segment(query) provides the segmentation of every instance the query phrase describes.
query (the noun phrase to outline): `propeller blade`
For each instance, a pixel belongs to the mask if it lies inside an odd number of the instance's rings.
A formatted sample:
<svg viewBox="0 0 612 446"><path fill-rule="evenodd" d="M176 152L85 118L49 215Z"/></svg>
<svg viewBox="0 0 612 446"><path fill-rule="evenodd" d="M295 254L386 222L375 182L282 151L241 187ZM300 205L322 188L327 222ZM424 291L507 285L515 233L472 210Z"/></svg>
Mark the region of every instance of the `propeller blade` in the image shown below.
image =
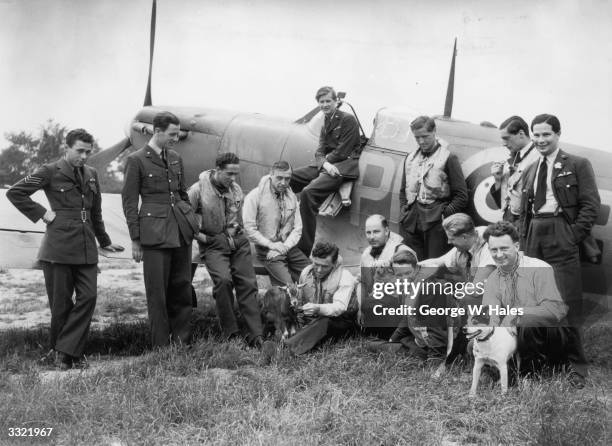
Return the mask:
<svg viewBox="0 0 612 446"><path fill-rule="evenodd" d="M150 32L150 57L149 64L148 79L145 97L144 102L144 106L148 106L152 105L151 85L152 75L152 67L154 51L155 36L156 20L156 0L153 0L152 7L151 19Z"/></svg>
<svg viewBox="0 0 612 446"><path fill-rule="evenodd" d="M321 107L317 106L314 108L302 117L295 121L294 122L294 123L299 124L303 124L309 122L320 110L320 108Z"/></svg>
<svg viewBox="0 0 612 446"><path fill-rule="evenodd" d="M443 116L449 118L451 117L453 103L454 89L455 66L456 52L457 42L457 38L455 38L454 45L453 53L450 70L445 103L444 112Z"/></svg>
<svg viewBox="0 0 612 446"><path fill-rule="evenodd" d="M92 155L88 160L87 164L95 168L100 172L104 171L107 165L118 156L125 150L131 146L130 138L126 137L113 146Z"/></svg>

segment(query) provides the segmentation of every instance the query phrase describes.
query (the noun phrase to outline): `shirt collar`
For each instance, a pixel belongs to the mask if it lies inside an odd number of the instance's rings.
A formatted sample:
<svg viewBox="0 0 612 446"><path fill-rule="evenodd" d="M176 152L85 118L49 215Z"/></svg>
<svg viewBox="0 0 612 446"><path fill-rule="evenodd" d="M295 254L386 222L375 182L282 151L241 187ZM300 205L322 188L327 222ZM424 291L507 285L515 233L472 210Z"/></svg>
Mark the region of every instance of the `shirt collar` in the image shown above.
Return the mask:
<svg viewBox="0 0 612 446"><path fill-rule="evenodd" d="M554 152L546 156L546 160L549 165L551 165L555 160L558 154L560 149L558 147ZM541 156L540 156L541 159L545 158Z"/></svg>
<svg viewBox="0 0 612 446"><path fill-rule="evenodd" d="M153 141L154 140L150 140L148 144L158 156L162 156L161 155L162 148L158 147Z"/></svg>
<svg viewBox="0 0 612 446"><path fill-rule="evenodd" d="M530 140L519 152L521 161L523 159L524 159L527 153L532 146L533 144L534 143Z"/></svg>
<svg viewBox="0 0 612 446"><path fill-rule="evenodd" d="M487 242L481 237L479 233L475 242L470 248L469 251L472 256L473 257L476 253L477 252L482 249L483 245Z"/></svg>

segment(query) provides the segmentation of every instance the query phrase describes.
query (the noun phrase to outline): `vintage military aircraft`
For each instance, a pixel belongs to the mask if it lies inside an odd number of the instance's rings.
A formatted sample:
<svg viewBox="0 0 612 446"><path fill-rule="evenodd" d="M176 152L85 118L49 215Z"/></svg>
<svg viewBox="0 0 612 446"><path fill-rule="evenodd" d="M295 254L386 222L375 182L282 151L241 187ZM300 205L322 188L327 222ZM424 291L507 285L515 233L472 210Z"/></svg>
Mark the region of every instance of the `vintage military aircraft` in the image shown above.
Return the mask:
<svg viewBox="0 0 612 446"><path fill-rule="evenodd" d="M190 184L196 181L200 172L213 166L217 152L234 151L241 159L240 183L246 192L255 187L274 161L284 159L294 166L304 165L313 158L324 116L316 108L295 122L260 115L226 111L213 108L190 108L171 106L153 106L151 99L151 71L155 30L155 0L152 13L149 76L144 106L136 115L129 127L129 135L114 146L91 157L89 164L102 169L122 152L143 146L153 133L152 118L158 111L167 110L178 116L181 122L180 141L176 148L184 159L186 180ZM348 189L351 197L344 197L344 206L333 202L319 218L317 238L334 240L340 247L346 264L357 267L361 252L367 246L362 225L367 216L376 213L388 216L393 231L398 229L399 195L403 163L406 155L417 148L408 124L418 115L407 109L396 107L384 107L379 110L374 119L374 127L360 158L360 176ZM490 126L451 119L456 49L455 40L444 114L436 118L437 134L449 144L449 148L459 157L469 187L471 207L469 211L479 225L501 219L501 213L487 193L491 184L490 168L492 163L507 158L507 150L500 146L499 130ZM44 229L43 224L32 225L7 203L2 192L0 196L2 213L0 220L0 267L31 266ZM585 291L604 296L612 295L612 286L603 273L612 267L612 227L609 204L602 204L599 217L593 232L603 252L598 265L585 265ZM571 153L586 157L592 161L603 203L612 203L612 154L597 150L563 143L563 148ZM103 214L113 241L130 246L118 196L106 194L103 200ZM122 257L130 256L128 248Z"/></svg>

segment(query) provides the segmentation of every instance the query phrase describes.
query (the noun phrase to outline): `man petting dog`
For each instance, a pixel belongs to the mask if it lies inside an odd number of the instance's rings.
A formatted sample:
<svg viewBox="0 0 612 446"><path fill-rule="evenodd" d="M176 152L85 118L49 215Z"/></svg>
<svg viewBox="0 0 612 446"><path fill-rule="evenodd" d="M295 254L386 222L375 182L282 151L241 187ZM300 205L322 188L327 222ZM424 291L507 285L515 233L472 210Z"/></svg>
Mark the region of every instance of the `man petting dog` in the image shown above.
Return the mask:
<svg viewBox="0 0 612 446"><path fill-rule="evenodd" d="M307 302L301 307L305 324L298 333L286 341L286 345L293 354L298 355L308 352L326 338L338 338L349 334L354 327L354 321L357 309L356 296L356 281L352 274L344 268L338 254L339 250L335 244L326 242L316 242L311 254L312 264L306 267L302 272L299 282L303 287L303 302Z"/></svg>
<svg viewBox="0 0 612 446"><path fill-rule="evenodd" d="M586 362L580 339L576 330L571 327L564 326L568 308L562 299L556 284L554 270L549 264L541 260L523 255L519 250L519 233L511 223L501 221L489 226L484 233L484 238L488 243L489 250L497 266L496 271L490 275L486 283L483 298L483 307L489 310L490 317L488 330L500 325L518 327L518 351L521 358L521 364L529 371L538 371L543 366L564 367L571 385L576 388L583 388ZM508 308L522 311L522 315L517 311L504 316L499 310Z"/></svg>

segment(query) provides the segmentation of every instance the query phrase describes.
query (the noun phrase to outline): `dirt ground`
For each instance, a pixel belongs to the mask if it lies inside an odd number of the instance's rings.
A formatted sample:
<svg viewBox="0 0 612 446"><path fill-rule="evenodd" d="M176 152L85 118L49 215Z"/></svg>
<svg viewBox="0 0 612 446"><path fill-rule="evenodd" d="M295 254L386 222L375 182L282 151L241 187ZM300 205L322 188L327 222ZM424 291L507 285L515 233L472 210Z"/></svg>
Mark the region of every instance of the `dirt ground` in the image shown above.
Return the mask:
<svg viewBox="0 0 612 446"><path fill-rule="evenodd" d="M142 269L142 263L138 264L130 260L122 260L101 258L99 263L98 286L98 298L92 322L93 327L103 327L114 322L130 322L147 318L146 301ZM50 322L50 313L42 270L24 269L11 269L9 270L0 270L0 331L13 328L33 327ZM197 269L193 283L199 299L212 294L212 283L206 269L202 266ZM260 292L264 292L269 284L268 278L258 277Z"/></svg>

